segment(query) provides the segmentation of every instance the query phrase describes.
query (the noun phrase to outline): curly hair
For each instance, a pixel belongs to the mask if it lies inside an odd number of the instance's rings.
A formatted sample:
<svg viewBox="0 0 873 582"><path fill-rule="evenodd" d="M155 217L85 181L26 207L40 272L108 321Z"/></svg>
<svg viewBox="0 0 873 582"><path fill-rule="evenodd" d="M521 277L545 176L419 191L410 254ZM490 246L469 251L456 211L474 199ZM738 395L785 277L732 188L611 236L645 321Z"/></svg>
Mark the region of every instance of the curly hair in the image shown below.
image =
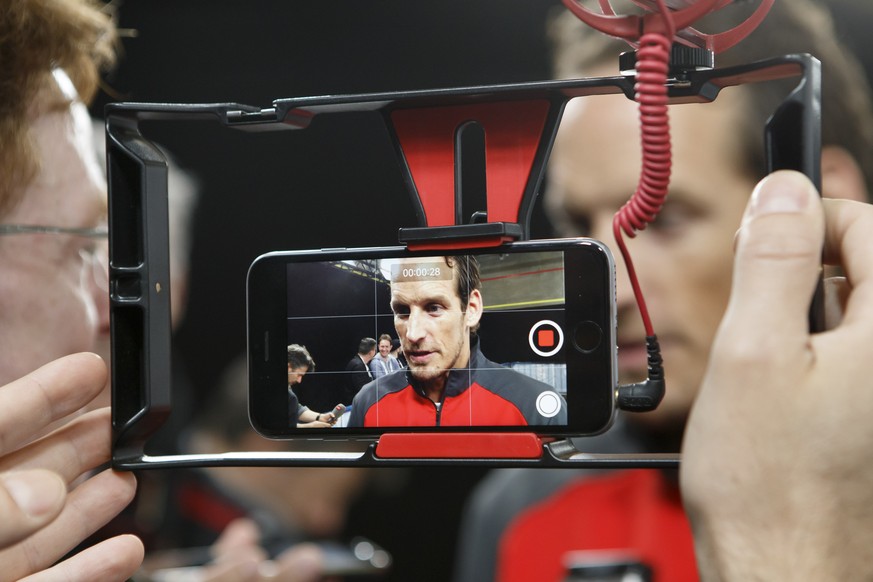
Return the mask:
<svg viewBox="0 0 873 582"><path fill-rule="evenodd" d="M69 104L60 97L43 103L41 92L48 88L53 69L60 68L69 76L83 102L90 103L100 83L100 74L114 64L117 35L115 26L106 6L93 0L6 0L0 14L0 141L3 145L0 155L0 216L9 211L18 201L24 189L35 176L40 163L28 129L37 108L61 108Z"/></svg>

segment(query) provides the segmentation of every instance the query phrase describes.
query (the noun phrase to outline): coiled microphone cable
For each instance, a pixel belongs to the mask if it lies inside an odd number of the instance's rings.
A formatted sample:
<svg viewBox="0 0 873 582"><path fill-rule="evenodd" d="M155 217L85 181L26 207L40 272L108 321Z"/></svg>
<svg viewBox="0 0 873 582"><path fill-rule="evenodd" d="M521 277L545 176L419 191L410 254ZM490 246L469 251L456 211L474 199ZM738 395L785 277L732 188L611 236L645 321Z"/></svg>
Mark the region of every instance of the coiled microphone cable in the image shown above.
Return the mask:
<svg viewBox="0 0 873 582"><path fill-rule="evenodd" d="M642 382L619 386L617 400L620 409L638 412L651 411L659 405L665 393L665 382L660 348L631 257L625 243L623 233L632 238L656 218L668 194L671 171L671 146L666 85L669 69L673 32L669 12L662 1L658 0L666 26L666 34L651 32L642 35L637 52L635 98L639 106L642 142L642 170L636 190L630 200L617 211L613 220L613 233L622 256L645 329L646 339L648 378Z"/></svg>
<svg viewBox="0 0 873 582"><path fill-rule="evenodd" d="M583 6L579 0L562 0L566 7L581 20L599 31L622 39L637 47L635 96L640 112L643 162L639 183L631 199L616 213L613 223L614 236L624 261L645 328L648 359L648 379L643 382L618 387L617 404L621 409L641 412L655 409L663 398L665 387L660 348L623 234L632 238L654 220L666 199L670 181L671 157L667 86L673 42L677 38L684 46L697 47L711 53L724 51L741 41L759 25L775 0L761 0L756 9L739 25L722 33L706 34L691 27L701 17L725 7L736 0L632 0L635 4L652 12L644 16L617 16L608 0L598 0L602 14L596 14ZM677 7L673 12L668 6L668 1Z"/></svg>

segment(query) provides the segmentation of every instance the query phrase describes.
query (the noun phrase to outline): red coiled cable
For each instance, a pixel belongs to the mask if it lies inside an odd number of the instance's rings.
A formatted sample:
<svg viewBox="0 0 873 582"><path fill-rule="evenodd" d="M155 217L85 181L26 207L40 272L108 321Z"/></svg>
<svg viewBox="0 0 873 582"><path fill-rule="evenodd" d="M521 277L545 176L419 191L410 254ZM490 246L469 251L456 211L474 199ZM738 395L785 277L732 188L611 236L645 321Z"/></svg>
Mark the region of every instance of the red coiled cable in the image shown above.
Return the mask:
<svg viewBox="0 0 873 582"><path fill-rule="evenodd" d="M632 238L654 220L663 204L668 192L671 170L671 148L666 84L673 34L647 33L641 37L637 53L635 98L639 105L642 139L642 170L635 193L627 203L621 207L614 217L613 224L614 235L624 261L646 331L647 336L654 335L653 327L631 258L623 239L622 232Z"/></svg>
<svg viewBox="0 0 873 582"><path fill-rule="evenodd" d="M665 395L665 382L660 349L631 258L623 239L622 232L632 238L656 218L667 195L671 169L671 149L668 114L667 81L672 44L678 29L682 29L681 43L702 46L714 51L725 50L739 41L756 28L775 0L763 0L752 16L734 29L715 35L704 34L691 28L693 22L707 13L730 4L734 0L695 0L674 12L670 11L665 0L632 0L636 4L654 12L643 17L632 16L618 17L610 6L610 0L600 0L601 16L590 12L575 0L563 0L565 5L584 22L604 33L624 39L633 45L638 41L636 69L635 99L639 104L642 138L642 171L636 190L631 198L616 214L613 221L614 236L623 258L646 331L648 375L647 381L618 386L617 406L622 409L642 412L654 410Z"/></svg>
<svg viewBox="0 0 873 582"><path fill-rule="evenodd" d="M614 235L624 260L645 327L647 335L653 335L653 328L631 259L622 237L622 231L632 238L654 220L666 197L670 175L671 157L666 86L671 46L674 39L684 44L702 47L718 52L732 47L755 29L767 14L774 0L760 0L759 6L744 22L729 30L715 34L707 34L690 27L698 19L730 4L735 0L685 0L681 7L671 12L665 0L632 0L636 5L653 12L644 16L618 16L611 6L611 0L598 0L602 14L596 14L583 6L579 0L562 0L567 8L586 24L609 35L624 39L633 46L638 46L637 65L636 99L640 106L643 153L643 167L637 189L633 196L616 214L613 224Z"/></svg>

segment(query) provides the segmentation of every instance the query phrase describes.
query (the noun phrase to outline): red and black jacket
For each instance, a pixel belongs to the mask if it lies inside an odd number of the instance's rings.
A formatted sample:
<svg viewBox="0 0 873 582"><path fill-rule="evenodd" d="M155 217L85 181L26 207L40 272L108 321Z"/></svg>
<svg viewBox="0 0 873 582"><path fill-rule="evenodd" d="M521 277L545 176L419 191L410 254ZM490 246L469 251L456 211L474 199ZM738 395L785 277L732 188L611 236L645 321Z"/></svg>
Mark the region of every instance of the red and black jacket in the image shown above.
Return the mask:
<svg viewBox="0 0 873 582"><path fill-rule="evenodd" d="M536 403L539 396L545 392L556 394L553 387L488 360L478 348L478 342L474 340L471 344L470 368L450 370L441 402L435 403L426 396L424 391L412 377L408 370L402 370L379 378L364 386L353 401L349 426L366 427L429 426L488 426L563 425L567 424L567 410L565 400L559 396L561 409L549 418L539 412Z"/></svg>

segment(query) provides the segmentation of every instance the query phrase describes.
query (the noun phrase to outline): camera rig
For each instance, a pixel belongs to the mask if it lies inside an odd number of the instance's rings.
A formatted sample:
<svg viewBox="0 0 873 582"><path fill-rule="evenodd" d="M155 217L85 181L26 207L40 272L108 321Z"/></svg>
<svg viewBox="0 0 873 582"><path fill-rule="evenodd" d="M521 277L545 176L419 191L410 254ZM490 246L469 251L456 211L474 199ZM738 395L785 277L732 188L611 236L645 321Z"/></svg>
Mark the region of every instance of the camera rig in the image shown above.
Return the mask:
<svg viewBox="0 0 873 582"><path fill-rule="evenodd" d="M305 129L316 116L367 111L382 118L395 146L399 168L412 197L419 225L399 230L399 240L411 248L439 251L472 246L495 246L510 240L529 239L531 212L564 107L571 98L610 94L634 95L634 75L421 91L278 99L267 109L232 103L179 105L175 104L117 103L106 107L107 160L109 191L111 328L112 334L112 464L117 470L201 466L259 466L322 465L383 466L417 464L546 467L675 467L679 455L603 455L580 452L574 439L552 440L533 433L387 433L370 443L327 441L333 450L274 453L259 452L161 456L145 455L145 444L166 419L171 409L170 347L171 343L167 163L160 150L140 132L140 121L210 121L231 130L254 132ZM715 101L722 88L781 79L797 79L797 83L763 128L768 172L787 169L802 171L820 188L820 62L813 57L801 54L784 56L746 65L716 69L686 70L666 83L669 104ZM473 198L459 186L461 164L456 145L459 129L475 124L488 136L485 147L487 193L484 207L470 205Z"/></svg>

